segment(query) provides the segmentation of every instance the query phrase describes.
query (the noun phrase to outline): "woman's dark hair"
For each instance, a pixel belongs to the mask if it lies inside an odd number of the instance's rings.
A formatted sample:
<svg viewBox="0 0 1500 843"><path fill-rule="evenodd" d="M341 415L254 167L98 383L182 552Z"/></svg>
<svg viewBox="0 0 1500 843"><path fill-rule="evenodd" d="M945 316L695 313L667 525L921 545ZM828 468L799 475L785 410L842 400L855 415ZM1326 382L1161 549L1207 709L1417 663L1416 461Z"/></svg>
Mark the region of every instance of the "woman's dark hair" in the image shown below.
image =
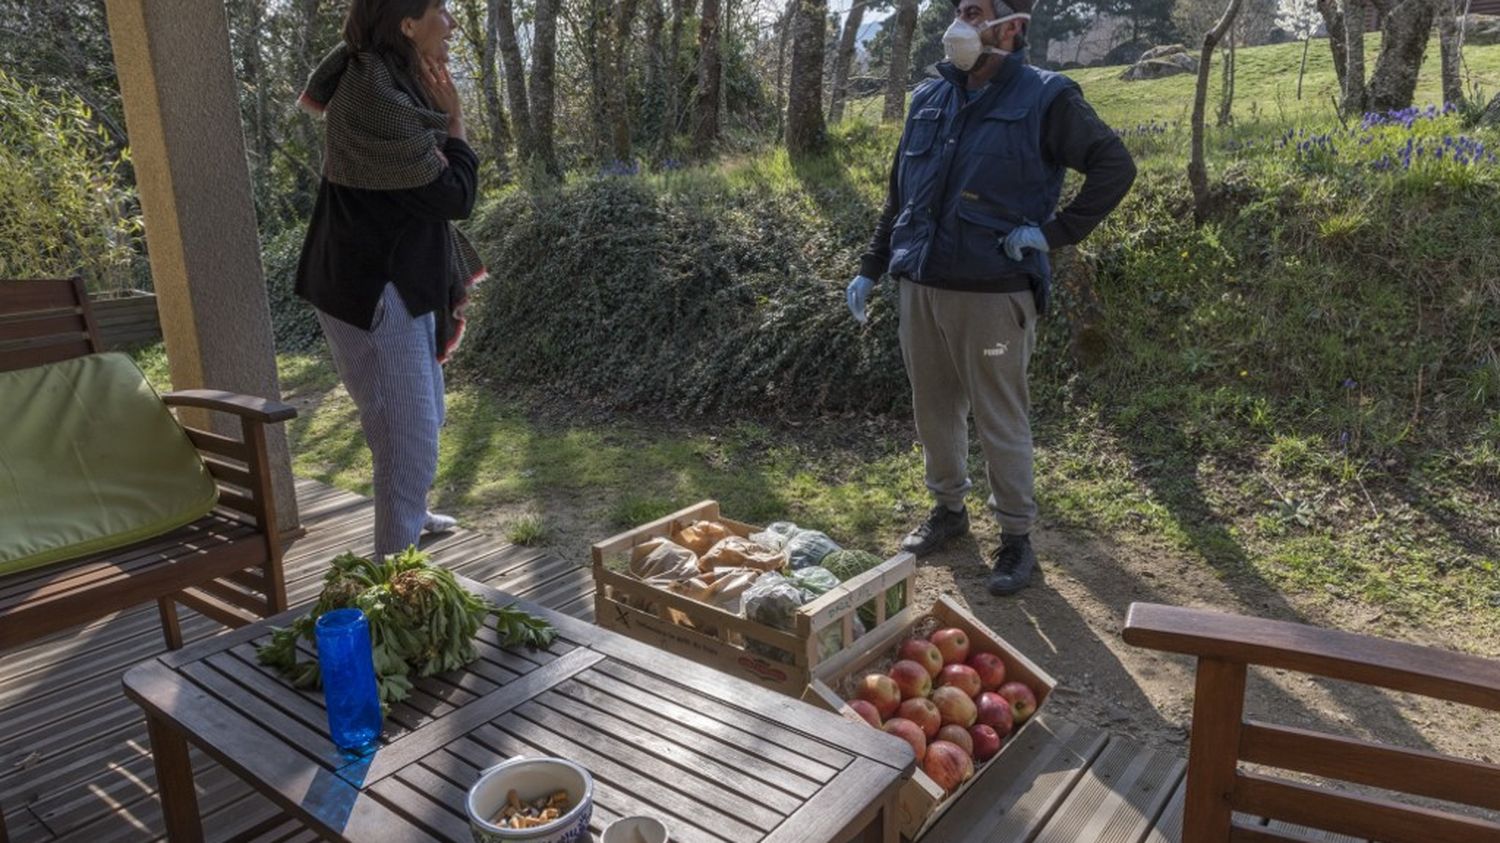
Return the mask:
<svg viewBox="0 0 1500 843"><path fill-rule="evenodd" d="M343 39L355 51L387 51L400 58L413 72L417 66L417 56L411 43L401 31L401 22L408 18L422 18L434 0L352 0L343 26Z"/></svg>

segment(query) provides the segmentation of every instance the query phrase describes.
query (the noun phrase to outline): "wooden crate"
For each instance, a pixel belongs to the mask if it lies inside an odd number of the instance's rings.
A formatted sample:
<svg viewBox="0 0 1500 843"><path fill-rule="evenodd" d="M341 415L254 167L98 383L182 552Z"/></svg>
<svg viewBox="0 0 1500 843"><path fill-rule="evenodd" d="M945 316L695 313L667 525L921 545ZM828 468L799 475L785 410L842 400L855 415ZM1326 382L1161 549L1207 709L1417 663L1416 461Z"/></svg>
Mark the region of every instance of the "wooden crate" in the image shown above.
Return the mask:
<svg viewBox="0 0 1500 843"><path fill-rule="evenodd" d="M127 350L161 341L162 337L156 298L153 293L137 290L128 290L121 292L91 296L91 306L104 348L108 350Z"/></svg>
<svg viewBox="0 0 1500 843"><path fill-rule="evenodd" d="M940 596L927 613L919 613L909 606L873 634L861 638L854 647L837 654L818 666L804 696L804 700L832 709L857 722L865 722L835 690L846 678L868 672L873 666L891 660L900 644L912 635L914 629L931 619L936 621L938 628L956 627L965 631L970 641L970 652L993 652L1005 662L1007 681L1020 680L1030 686L1037 696L1038 710L1003 742L1000 753L976 767L975 774L950 796L918 766L913 776L903 787L899 801L899 819L903 840L916 841L985 774L995 768L996 762L1023 731L1031 728L1056 683L1052 677L997 635L951 598Z"/></svg>
<svg viewBox="0 0 1500 843"><path fill-rule="evenodd" d="M853 622L859 606L874 600L877 623L866 638L891 622L886 616L886 590L904 585L908 601L914 592L915 557L901 553L797 609L795 632L776 629L641 581L627 573L608 570L606 560L627 558L635 547L651 539L668 537L677 529L698 520L717 521L737 535L747 537L763 528L722 517L717 501L707 500L592 546L597 624L652 645L796 697L803 696L814 669L821 663L819 648L821 632L837 626L842 650L855 643ZM756 652L755 643L788 653L791 661L784 661ZM681 624L674 618L686 618L692 625ZM653 606L655 611L644 611L641 606Z"/></svg>

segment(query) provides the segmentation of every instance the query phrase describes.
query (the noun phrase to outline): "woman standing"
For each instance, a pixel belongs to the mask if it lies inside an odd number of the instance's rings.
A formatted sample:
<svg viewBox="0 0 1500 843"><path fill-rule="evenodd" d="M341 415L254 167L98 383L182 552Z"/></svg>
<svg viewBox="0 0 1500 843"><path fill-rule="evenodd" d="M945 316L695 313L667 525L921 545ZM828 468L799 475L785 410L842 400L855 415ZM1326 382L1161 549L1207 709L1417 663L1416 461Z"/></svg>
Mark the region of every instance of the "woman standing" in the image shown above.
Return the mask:
<svg viewBox="0 0 1500 843"><path fill-rule="evenodd" d="M441 366L459 343L466 290L485 275L477 254L450 222L469 217L477 194L477 157L467 143L460 100L448 70L447 44L455 25L442 0L353 0L344 25L343 42L316 68L298 104L326 118L325 171L299 264L295 291L314 306L340 377L355 403L374 463L375 553L392 554L416 543L422 533L451 530L455 519L429 512L425 502L436 472L439 428L444 420L444 380Z"/></svg>

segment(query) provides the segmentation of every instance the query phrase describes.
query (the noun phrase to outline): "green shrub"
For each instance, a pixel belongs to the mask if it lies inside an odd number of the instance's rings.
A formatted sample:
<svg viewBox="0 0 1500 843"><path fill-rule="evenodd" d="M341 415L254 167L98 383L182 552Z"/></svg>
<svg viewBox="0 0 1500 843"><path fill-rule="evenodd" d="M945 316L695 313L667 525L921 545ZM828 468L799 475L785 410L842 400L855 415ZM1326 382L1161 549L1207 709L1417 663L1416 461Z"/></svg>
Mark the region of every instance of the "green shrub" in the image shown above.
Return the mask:
<svg viewBox="0 0 1500 843"><path fill-rule="evenodd" d="M93 121L88 106L72 95L49 101L0 69L0 277L53 277L82 276L91 292L115 291L149 284L148 273L137 248L141 227L134 192L120 176L124 159L112 155L104 131Z"/></svg>
<svg viewBox="0 0 1500 843"><path fill-rule="evenodd" d="M850 247L873 213L852 190L826 186L758 188L727 185L715 177L677 182L605 177L576 182L547 194L510 193L486 205L472 226L493 276L478 292L460 366L487 379L606 399L618 405L664 408L680 411L757 410L770 412L850 409L888 411L904 405L907 390L895 339L894 290L874 310L869 330L853 323L843 305L843 286L856 269L856 254Z"/></svg>
<svg viewBox="0 0 1500 843"><path fill-rule="evenodd" d="M1500 230L1500 167L1446 164L1395 171L1370 165L1405 145L1401 127L1380 126L1367 146L1352 132L1343 142L1357 149L1314 166L1276 131L1242 134L1213 161L1214 213L1206 226L1193 226L1181 152L1171 145L1144 151L1139 182L1120 209L1072 256L1064 258L1054 315L1043 321L1032 377L1038 416L1057 416L1079 401L1094 403L1106 421L1128 427L1148 448L1232 450L1246 443L1296 435L1345 453L1380 453L1401 444L1471 441L1490 424L1500 399L1492 338L1500 334L1500 257L1488 233ZM593 178L537 195L512 192L487 202L471 227L495 275L478 295L460 370L500 385L523 386L653 410L797 416L811 412L907 412L908 388L896 340L895 284L881 283L867 329L849 319L842 296L880 204L893 136L891 130L847 123L837 128L831 156L794 166L781 151L655 176ZM1098 362L1084 367L1073 358L1076 279L1090 278L1104 340ZM1453 118L1441 117L1410 130L1439 144ZM1470 132L1476 140L1494 144L1494 133Z"/></svg>
<svg viewBox="0 0 1500 843"><path fill-rule="evenodd" d="M305 225L292 225L269 238L262 246L262 259L276 349L281 352L304 352L317 348L321 342L321 332L312 305L296 296L294 291L296 271L305 233Z"/></svg>

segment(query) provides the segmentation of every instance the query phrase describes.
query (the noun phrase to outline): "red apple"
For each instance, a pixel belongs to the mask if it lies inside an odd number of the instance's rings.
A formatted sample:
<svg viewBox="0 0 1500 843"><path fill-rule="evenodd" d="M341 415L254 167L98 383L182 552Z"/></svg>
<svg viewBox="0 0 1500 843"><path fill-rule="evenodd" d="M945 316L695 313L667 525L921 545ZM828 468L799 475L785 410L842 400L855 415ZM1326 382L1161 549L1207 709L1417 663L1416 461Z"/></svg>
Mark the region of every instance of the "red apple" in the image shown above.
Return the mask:
<svg viewBox="0 0 1500 843"><path fill-rule="evenodd" d="M899 659L911 660L923 665L927 670L930 676L935 679L943 667L944 662L942 653L930 640L919 638L913 638L904 642L899 651Z"/></svg>
<svg viewBox="0 0 1500 843"><path fill-rule="evenodd" d="M980 678L982 689L988 691L993 691L1005 682L1006 669L1004 661L997 654L985 652L978 652L971 655L966 663L976 671Z"/></svg>
<svg viewBox="0 0 1500 843"><path fill-rule="evenodd" d="M910 745L918 762L922 762L927 750L926 738L921 728L911 721L898 717L887 721L882 728L886 732L901 738Z"/></svg>
<svg viewBox="0 0 1500 843"><path fill-rule="evenodd" d="M966 728L975 722L977 714L975 703L968 695L958 688L951 686L943 686L935 690L932 695L932 700L937 706L943 724L955 723Z"/></svg>
<svg viewBox="0 0 1500 843"><path fill-rule="evenodd" d="M882 720L875 706L867 700L861 699L845 701L848 706L865 721L875 728L881 728Z"/></svg>
<svg viewBox="0 0 1500 843"><path fill-rule="evenodd" d="M997 754L1002 744L1002 736L998 734L996 730L985 724L975 724L969 731L974 749L973 756L975 760L982 763Z"/></svg>
<svg viewBox="0 0 1500 843"><path fill-rule="evenodd" d="M1018 681L1004 683L998 690L998 694L1010 702L1015 724L1020 724L1026 721L1036 709L1038 704L1035 695L1029 687Z"/></svg>
<svg viewBox="0 0 1500 843"><path fill-rule="evenodd" d="M977 696L981 691L981 681L979 675L975 669L965 664L949 664L944 666L938 680L938 686L951 686L959 688L972 698Z"/></svg>
<svg viewBox="0 0 1500 843"><path fill-rule="evenodd" d="M912 721L921 728L925 738L930 740L935 737L941 725L941 716L936 706L931 700L924 697L915 697L903 701L898 711L898 717Z"/></svg>
<svg viewBox="0 0 1500 843"><path fill-rule="evenodd" d="M932 692L932 680L926 668L921 664L915 661L904 659L896 662L891 668L889 674L896 684L903 699L927 697Z"/></svg>
<svg viewBox="0 0 1500 843"><path fill-rule="evenodd" d="M926 757L922 762L922 770L947 792L951 792L974 774L973 760L959 745L940 740L932 743L927 749Z"/></svg>
<svg viewBox="0 0 1500 843"><path fill-rule="evenodd" d="M856 697L872 704L881 718L889 718L895 713L901 703L901 692L893 679L887 675L873 673L863 677L856 691Z"/></svg>
<svg viewBox="0 0 1500 843"><path fill-rule="evenodd" d="M943 628L934 633L931 638L932 643L937 646L941 653L945 664L963 663L968 655L970 646L968 636L962 629L954 628Z"/></svg>
<svg viewBox="0 0 1500 843"><path fill-rule="evenodd" d="M938 732L937 740L950 742L959 746L968 754L973 755L973 742L969 730L957 724L950 724L941 727Z"/></svg>
<svg viewBox="0 0 1500 843"><path fill-rule="evenodd" d="M977 715L976 719L977 723L992 727L999 736L1004 737L1010 733L1014 724L1013 712L1011 703L998 693L986 691L980 694L976 702Z"/></svg>

